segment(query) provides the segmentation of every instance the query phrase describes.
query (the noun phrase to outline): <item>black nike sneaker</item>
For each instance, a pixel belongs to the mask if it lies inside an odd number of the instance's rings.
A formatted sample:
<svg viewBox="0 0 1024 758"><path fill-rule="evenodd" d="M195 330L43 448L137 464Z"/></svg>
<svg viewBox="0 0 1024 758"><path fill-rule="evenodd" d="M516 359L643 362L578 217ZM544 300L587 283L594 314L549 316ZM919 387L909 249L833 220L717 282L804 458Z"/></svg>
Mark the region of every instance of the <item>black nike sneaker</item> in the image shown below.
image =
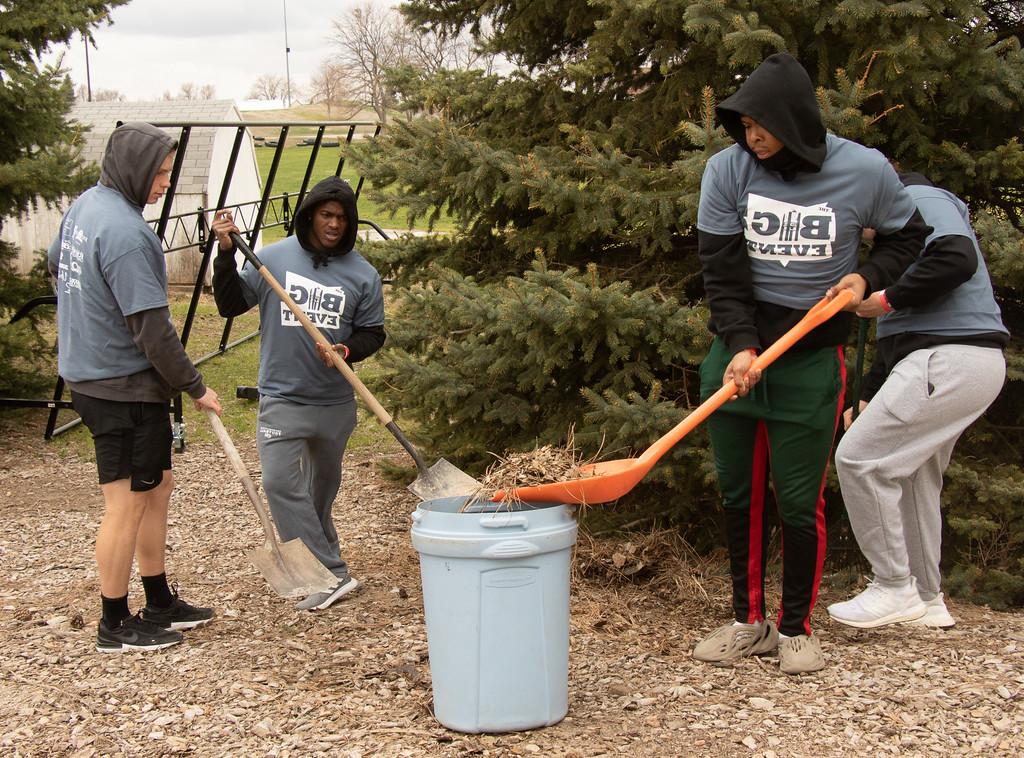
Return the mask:
<svg viewBox="0 0 1024 758"><path fill-rule="evenodd" d="M172 589L173 599L172 604L166 608L161 608L148 605L142 609L141 614L146 621L165 629L176 630L189 630L209 623L214 618L214 612L212 608L198 607L193 606L180 598L177 593L176 589Z"/></svg>
<svg viewBox="0 0 1024 758"><path fill-rule="evenodd" d="M98 624L97 652L119 652L156 650L166 648L182 642L183 638L181 633L160 627L143 619L139 613L122 621L121 625L111 629L102 618Z"/></svg>

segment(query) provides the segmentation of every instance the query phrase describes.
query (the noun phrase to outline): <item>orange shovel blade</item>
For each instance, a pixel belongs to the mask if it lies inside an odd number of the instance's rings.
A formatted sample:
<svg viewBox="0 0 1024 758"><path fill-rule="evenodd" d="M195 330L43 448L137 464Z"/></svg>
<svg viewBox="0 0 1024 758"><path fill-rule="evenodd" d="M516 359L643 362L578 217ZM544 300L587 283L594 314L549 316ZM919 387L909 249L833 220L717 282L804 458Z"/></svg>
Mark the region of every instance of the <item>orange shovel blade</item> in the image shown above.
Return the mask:
<svg viewBox="0 0 1024 758"><path fill-rule="evenodd" d="M506 499L506 495L527 502L568 503L591 504L608 502L619 498L631 490L644 476L654 463L647 465L638 458L625 458L590 464L580 467L581 478L559 482L515 488L511 493L499 489L490 500L496 502Z"/></svg>
<svg viewBox="0 0 1024 758"><path fill-rule="evenodd" d="M595 504L613 501L629 492L667 451L735 394L735 383L730 381L706 400L671 430L653 443L639 458L625 458L591 464L581 467L581 478L570 480L516 488L510 492L500 490L491 498L492 502L515 498L525 502ZM850 301L852 293L843 291L831 300L826 297L809 310L803 319L756 358L752 366L763 369L769 365L796 342L814 328L832 317Z"/></svg>

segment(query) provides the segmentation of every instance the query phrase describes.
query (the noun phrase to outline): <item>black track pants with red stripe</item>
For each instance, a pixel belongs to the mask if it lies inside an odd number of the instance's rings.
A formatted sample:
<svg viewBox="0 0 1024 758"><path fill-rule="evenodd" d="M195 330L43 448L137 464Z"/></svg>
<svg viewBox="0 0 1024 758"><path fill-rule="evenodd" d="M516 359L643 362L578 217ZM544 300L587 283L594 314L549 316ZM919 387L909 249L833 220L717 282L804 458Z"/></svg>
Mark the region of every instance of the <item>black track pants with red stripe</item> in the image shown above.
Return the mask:
<svg viewBox="0 0 1024 758"><path fill-rule="evenodd" d="M845 369L841 347L786 353L766 370L761 381L748 396L726 404L707 420L725 515L733 589L733 604L736 621L752 623L765 618L764 580L767 542L766 515L769 487L773 488L782 528L783 587L778 617L779 632L792 636L811 633L809 620L818 593L826 546L823 492L827 467L842 407ZM705 398L721 387L724 370L731 358L723 342L716 338L701 368L701 395Z"/></svg>

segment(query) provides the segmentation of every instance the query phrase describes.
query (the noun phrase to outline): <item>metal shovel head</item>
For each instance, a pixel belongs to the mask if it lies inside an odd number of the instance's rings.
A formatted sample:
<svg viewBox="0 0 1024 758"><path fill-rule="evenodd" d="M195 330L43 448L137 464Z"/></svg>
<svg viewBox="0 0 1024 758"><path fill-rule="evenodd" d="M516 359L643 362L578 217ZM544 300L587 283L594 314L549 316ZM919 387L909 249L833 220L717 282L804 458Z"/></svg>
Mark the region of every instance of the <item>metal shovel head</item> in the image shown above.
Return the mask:
<svg viewBox="0 0 1024 758"><path fill-rule="evenodd" d="M284 597L304 597L316 592L327 591L338 584L338 578L318 560L299 538L278 544L279 550L275 551L271 543L250 551L247 557L256 567L277 594Z"/></svg>
<svg viewBox="0 0 1024 758"><path fill-rule="evenodd" d="M417 478L407 488L422 501L451 497L474 494L482 488L482 484L446 460L442 458L425 471L421 471Z"/></svg>

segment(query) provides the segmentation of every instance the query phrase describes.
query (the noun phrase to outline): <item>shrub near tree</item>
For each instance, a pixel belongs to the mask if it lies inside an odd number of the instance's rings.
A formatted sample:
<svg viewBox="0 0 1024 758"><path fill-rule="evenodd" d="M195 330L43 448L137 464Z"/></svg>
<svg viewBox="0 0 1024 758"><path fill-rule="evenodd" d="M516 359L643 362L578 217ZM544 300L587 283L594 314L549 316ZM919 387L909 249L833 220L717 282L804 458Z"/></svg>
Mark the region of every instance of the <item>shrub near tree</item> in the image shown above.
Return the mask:
<svg viewBox="0 0 1024 758"><path fill-rule="evenodd" d="M5 3L0 28L0 224L7 217L27 212L37 203L54 203L62 197L77 194L96 179L95 170L85 170L79 156L78 129L65 120L75 98L69 78L58 66L41 66L40 57L53 43L68 42L72 36L109 20L109 10L128 1L68 0L57 4L40 0L21 0L16 3ZM36 389L41 381L52 381L52 376L42 376L37 368L43 342L36 325L44 311L37 310L28 318L11 325L10 318L31 296L49 293L48 276L41 266L28 278L16 276L12 266L19 252L10 244L0 240L0 395Z"/></svg>
<svg viewBox="0 0 1024 758"><path fill-rule="evenodd" d="M531 3L411 0L402 9L420 28L450 34L490 29L489 50L516 64L512 73L401 77L405 95L424 116L392 125L380 139L353 148L354 158L383 202L413 218L435 219L444 210L459 222L451 237L407 239L374 251L397 281L382 391L436 451L467 466L486 464L491 452L564 442L570 425L585 456L620 457L638 452L671 427L698 401L696 369L709 342L694 228L701 174L707 158L730 143L713 121L713 109L765 56L784 49L798 57L819 85L819 99L830 130L880 149L906 168L923 171L970 202L1009 328L1018 335L1024 330L1022 221L1024 62L1018 36L1022 4L963 2L681 2L622 0ZM1010 378L999 402L962 438L945 495L952 588L998 604L1024 603L1024 475L1019 454L1024 440L1024 366L1017 336L1009 349ZM624 502L596 510L624 521L670 521L701 545L715 542L715 492L705 433L698 428ZM843 532L841 498L834 488L828 493L833 530Z"/></svg>

